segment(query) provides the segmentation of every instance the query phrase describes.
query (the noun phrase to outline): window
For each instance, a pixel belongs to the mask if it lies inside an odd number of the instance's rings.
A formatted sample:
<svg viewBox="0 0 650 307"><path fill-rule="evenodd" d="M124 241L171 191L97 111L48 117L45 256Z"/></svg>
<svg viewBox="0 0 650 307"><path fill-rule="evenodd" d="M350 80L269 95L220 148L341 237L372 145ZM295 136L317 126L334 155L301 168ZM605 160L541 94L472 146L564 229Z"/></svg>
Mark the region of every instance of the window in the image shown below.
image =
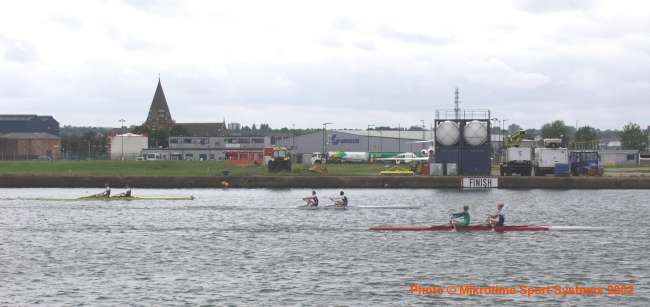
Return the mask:
<svg viewBox="0 0 650 307"><path fill-rule="evenodd" d="M215 155L214 154L210 154L210 156L209 154L210 160L214 160L215 159Z"/></svg>
<svg viewBox="0 0 650 307"><path fill-rule="evenodd" d="M179 143L179 140L176 138L171 138L170 141L170 143L177 144Z"/></svg>
<svg viewBox="0 0 650 307"><path fill-rule="evenodd" d="M209 144L209 139L207 138L201 138L200 140L200 144L204 145Z"/></svg>
<svg viewBox="0 0 650 307"><path fill-rule="evenodd" d="M184 138L183 141L184 144L190 144L192 143L192 139L190 138Z"/></svg>
<svg viewBox="0 0 650 307"><path fill-rule="evenodd" d="M252 143L257 144L263 144L264 142L264 138L253 138L252 141Z"/></svg>
<svg viewBox="0 0 650 307"><path fill-rule="evenodd" d="M189 153L190 154L185 154L185 160L193 160L193 154Z"/></svg>
<svg viewBox="0 0 650 307"><path fill-rule="evenodd" d="M634 161L635 159L635 155L633 154L628 154L627 157L627 161Z"/></svg>

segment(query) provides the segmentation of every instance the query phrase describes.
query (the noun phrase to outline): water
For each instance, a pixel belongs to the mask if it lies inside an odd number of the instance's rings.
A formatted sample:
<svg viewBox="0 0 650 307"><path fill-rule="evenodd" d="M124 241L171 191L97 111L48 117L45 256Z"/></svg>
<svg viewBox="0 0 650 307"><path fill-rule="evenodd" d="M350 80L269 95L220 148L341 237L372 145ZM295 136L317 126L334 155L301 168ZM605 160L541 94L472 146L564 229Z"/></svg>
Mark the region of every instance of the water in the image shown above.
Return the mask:
<svg viewBox="0 0 650 307"><path fill-rule="evenodd" d="M128 202L19 200L15 198L72 198L94 192L84 189L0 189L0 305L218 305L307 305L382 306L430 304L487 304L499 302L508 305L650 305L649 220L648 191L605 190L601 191L498 190L487 192L461 192L450 190L346 190L352 206L421 205L421 209L407 210L350 209L346 211L324 210L295 210L309 190L133 190L141 195L195 195L194 201L136 201ZM395 233L366 231L369 226L383 224L445 224L449 209L469 205L475 223L499 201L506 202L509 224L604 226L612 228L604 232L560 232L462 233L428 232ZM603 287L613 284L633 284L635 292L632 296L559 296L552 294L529 297L518 294L494 297L453 295L427 296L410 294L409 286L413 284L446 286L464 284L517 287L522 283L537 287L549 285ZM338 192L333 190L319 190L321 201Z"/></svg>

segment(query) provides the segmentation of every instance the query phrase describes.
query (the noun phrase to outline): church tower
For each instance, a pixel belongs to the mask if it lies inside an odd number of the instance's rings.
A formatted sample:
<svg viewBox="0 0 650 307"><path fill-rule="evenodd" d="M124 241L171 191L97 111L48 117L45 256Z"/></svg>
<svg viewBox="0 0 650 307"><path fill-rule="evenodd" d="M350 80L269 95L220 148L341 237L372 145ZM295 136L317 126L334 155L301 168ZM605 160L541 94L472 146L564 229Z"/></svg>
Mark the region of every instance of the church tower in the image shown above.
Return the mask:
<svg viewBox="0 0 650 307"><path fill-rule="evenodd" d="M171 128L174 123L171 116L169 109L161 84L160 78L159 78L156 90L153 98L145 125L152 129L164 129Z"/></svg>

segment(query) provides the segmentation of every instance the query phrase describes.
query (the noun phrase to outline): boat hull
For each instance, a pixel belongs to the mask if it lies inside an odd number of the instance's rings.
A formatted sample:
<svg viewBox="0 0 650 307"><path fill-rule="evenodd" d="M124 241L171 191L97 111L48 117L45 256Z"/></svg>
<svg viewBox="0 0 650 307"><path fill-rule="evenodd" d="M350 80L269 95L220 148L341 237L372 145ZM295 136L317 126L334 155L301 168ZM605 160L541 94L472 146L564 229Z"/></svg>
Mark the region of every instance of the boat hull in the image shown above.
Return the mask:
<svg viewBox="0 0 650 307"><path fill-rule="evenodd" d="M372 227L368 230L377 231L455 231L493 231L497 232L520 231L545 231L552 230L550 226L515 225L503 226L498 226L493 229L491 226L481 225L475 225L458 227L454 229L452 226L447 224L448 225L419 226L378 226Z"/></svg>

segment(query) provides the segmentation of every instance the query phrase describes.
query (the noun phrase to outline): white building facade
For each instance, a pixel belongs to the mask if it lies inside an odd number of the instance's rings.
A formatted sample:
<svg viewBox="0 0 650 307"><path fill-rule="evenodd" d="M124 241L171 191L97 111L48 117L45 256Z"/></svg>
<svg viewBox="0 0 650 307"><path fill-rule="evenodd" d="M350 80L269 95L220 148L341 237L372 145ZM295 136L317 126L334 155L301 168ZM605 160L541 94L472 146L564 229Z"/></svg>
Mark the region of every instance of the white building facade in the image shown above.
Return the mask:
<svg viewBox="0 0 650 307"><path fill-rule="evenodd" d="M128 133L120 134L110 137L110 160L135 160L142 156L141 155L142 150L148 147L148 137L143 135Z"/></svg>

